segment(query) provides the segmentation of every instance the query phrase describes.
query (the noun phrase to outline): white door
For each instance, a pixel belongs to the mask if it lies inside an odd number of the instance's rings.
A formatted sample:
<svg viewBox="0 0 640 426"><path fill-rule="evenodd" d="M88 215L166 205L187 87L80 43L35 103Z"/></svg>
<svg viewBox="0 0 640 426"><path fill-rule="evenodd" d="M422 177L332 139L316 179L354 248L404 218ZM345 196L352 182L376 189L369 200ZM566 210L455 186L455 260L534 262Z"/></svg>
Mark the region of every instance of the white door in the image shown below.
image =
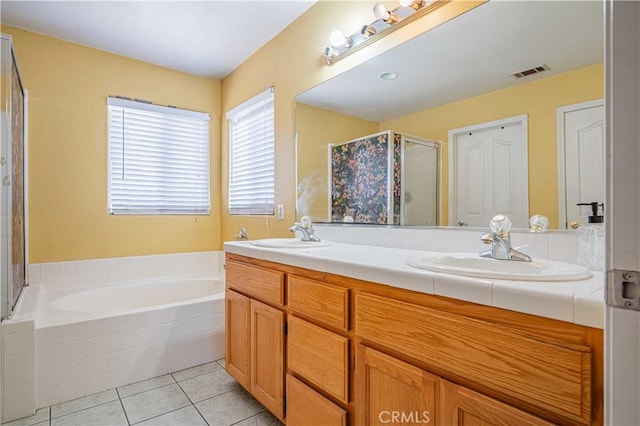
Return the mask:
<svg viewBox="0 0 640 426"><path fill-rule="evenodd" d="M605 424L610 425L640 425L640 312L637 305L621 309L615 302L614 271L627 270L640 275L640 38L640 2L607 0L605 25L606 51L606 138L607 157L606 170L606 201L607 215L605 219L607 252L606 264L607 274L607 302L605 324Z"/></svg>
<svg viewBox="0 0 640 426"><path fill-rule="evenodd" d="M587 206L577 206L577 203L604 202L604 184L605 180L604 163L604 100L597 100L558 108L557 116L558 124L559 220L560 227L568 229L572 222L587 224L591 209Z"/></svg>
<svg viewBox="0 0 640 426"><path fill-rule="evenodd" d="M504 214L510 218L514 227L528 227L527 135L525 115L512 118L449 131L449 181L450 185L449 210L449 225L486 227L493 216L497 214Z"/></svg>

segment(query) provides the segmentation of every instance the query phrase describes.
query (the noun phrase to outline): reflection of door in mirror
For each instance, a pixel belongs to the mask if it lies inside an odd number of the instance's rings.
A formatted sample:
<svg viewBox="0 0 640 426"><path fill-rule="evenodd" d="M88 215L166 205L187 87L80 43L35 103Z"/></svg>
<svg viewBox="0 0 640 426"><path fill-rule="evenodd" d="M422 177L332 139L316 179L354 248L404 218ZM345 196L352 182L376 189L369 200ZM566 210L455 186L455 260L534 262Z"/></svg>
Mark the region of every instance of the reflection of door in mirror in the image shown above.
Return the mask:
<svg viewBox="0 0 640 426"><path fill-rule="evenodd" d="M558 122L558 163L559 223L560 227L569 229L572 222L586 225L591 211L590 207L579 207L577 203L604 202L604 101L600 99L594 101L581 103L558 108L557 112Z"/></svg>
<svg viewBox="0 0 640 426"><path fill-rule="evenodd" d="M449 224L455 223L478 227L486 227L493 216L497 214L503 214L509 217L514 227L528 227L527 142L527 117L524 115L449 131L450 179L450 187L454 195L450 197Z"/></svg>

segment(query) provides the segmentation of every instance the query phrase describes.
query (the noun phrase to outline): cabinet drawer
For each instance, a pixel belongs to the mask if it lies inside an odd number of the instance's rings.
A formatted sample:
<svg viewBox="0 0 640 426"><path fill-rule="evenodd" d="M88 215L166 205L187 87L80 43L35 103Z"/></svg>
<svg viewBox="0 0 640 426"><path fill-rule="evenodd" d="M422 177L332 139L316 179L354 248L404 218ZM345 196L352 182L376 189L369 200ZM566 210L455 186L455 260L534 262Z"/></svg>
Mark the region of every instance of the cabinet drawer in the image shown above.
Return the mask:
<svg viewBox="0 0 640 426"><path fill-rule="evenodd" d="M288 317L288 323L287 356L289 369L343 402L348 403L348 367L349 343L348 339L292 316Z"/></svg>
<svg viewBox="0 0 640 426"><path fill-rule="evenodd" d="M348 316L349 290L342 287L331 285L297 276L288 276L288 302L289 308L293 311L306 316L323 323L345 331L349 329Z"/></svg>
<svg viewBox="0 0 640 426"><path fill-rule="evenodd" d="M554 344L543 338L537 339L530 335L496 325L407 303L367 294L357 294L356 299L355 327L357 336L383 346L445 372L490 389L506 399L516 399L527 405L582 423L589 423L591 407L591 355L590 348L577 345Z"/></svg>
<svg viewBox="0 0 640 426"><path fill-rule="evenodd" d="M284 303L284 274L280 272L275 271L254 266L247 265L233 261L228 260L226 263L226 287L235 289L245 294L266 302L282 306Z"/></svg>
<svg viewBox="0 0 640 426"><path fill-rule="evenodd" d="M286 422L287 426L347 426L347 412L292 376L286 375L287 399Z"/></svg>

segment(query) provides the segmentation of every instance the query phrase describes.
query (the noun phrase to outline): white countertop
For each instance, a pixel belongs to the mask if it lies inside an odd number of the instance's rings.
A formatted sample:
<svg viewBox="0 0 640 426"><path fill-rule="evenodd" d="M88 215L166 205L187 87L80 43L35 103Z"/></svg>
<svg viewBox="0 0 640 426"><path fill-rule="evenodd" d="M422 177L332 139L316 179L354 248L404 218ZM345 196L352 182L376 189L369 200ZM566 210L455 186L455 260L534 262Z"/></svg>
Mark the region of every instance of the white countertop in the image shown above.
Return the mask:
<svg viewBox="0 0 640 426"><path fill-rule="evenodd" d="M302 249L265 248L252 245L251 241L224 243L224 251L255 258L359 279L405 289L468 301L476 303L598 328L604 328L604 272L594 272L590 279L579 281L545 282L494 280L468 277L427 271L408 266L404 263L408 257L423 254L443 254L438 252L338 243L325 247Z"/></svg>

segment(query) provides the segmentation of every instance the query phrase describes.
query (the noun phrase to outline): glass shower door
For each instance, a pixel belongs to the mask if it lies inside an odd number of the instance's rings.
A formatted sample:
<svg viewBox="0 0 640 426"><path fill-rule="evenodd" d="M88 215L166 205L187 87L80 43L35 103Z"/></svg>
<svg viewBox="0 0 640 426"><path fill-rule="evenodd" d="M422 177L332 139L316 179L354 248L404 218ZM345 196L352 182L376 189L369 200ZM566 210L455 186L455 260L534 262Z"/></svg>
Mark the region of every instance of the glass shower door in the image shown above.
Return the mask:
<svg viewBox="0 0 640 426"><path fill-rule="evenodd" d="M1 62L0 135L0 272L2 302L0 306L0 318L9 316L18 299L25 282L26 273L25 248L24 180L24 139L25 105L24 92L13 53L10 36L1 35Z"/></svg>

